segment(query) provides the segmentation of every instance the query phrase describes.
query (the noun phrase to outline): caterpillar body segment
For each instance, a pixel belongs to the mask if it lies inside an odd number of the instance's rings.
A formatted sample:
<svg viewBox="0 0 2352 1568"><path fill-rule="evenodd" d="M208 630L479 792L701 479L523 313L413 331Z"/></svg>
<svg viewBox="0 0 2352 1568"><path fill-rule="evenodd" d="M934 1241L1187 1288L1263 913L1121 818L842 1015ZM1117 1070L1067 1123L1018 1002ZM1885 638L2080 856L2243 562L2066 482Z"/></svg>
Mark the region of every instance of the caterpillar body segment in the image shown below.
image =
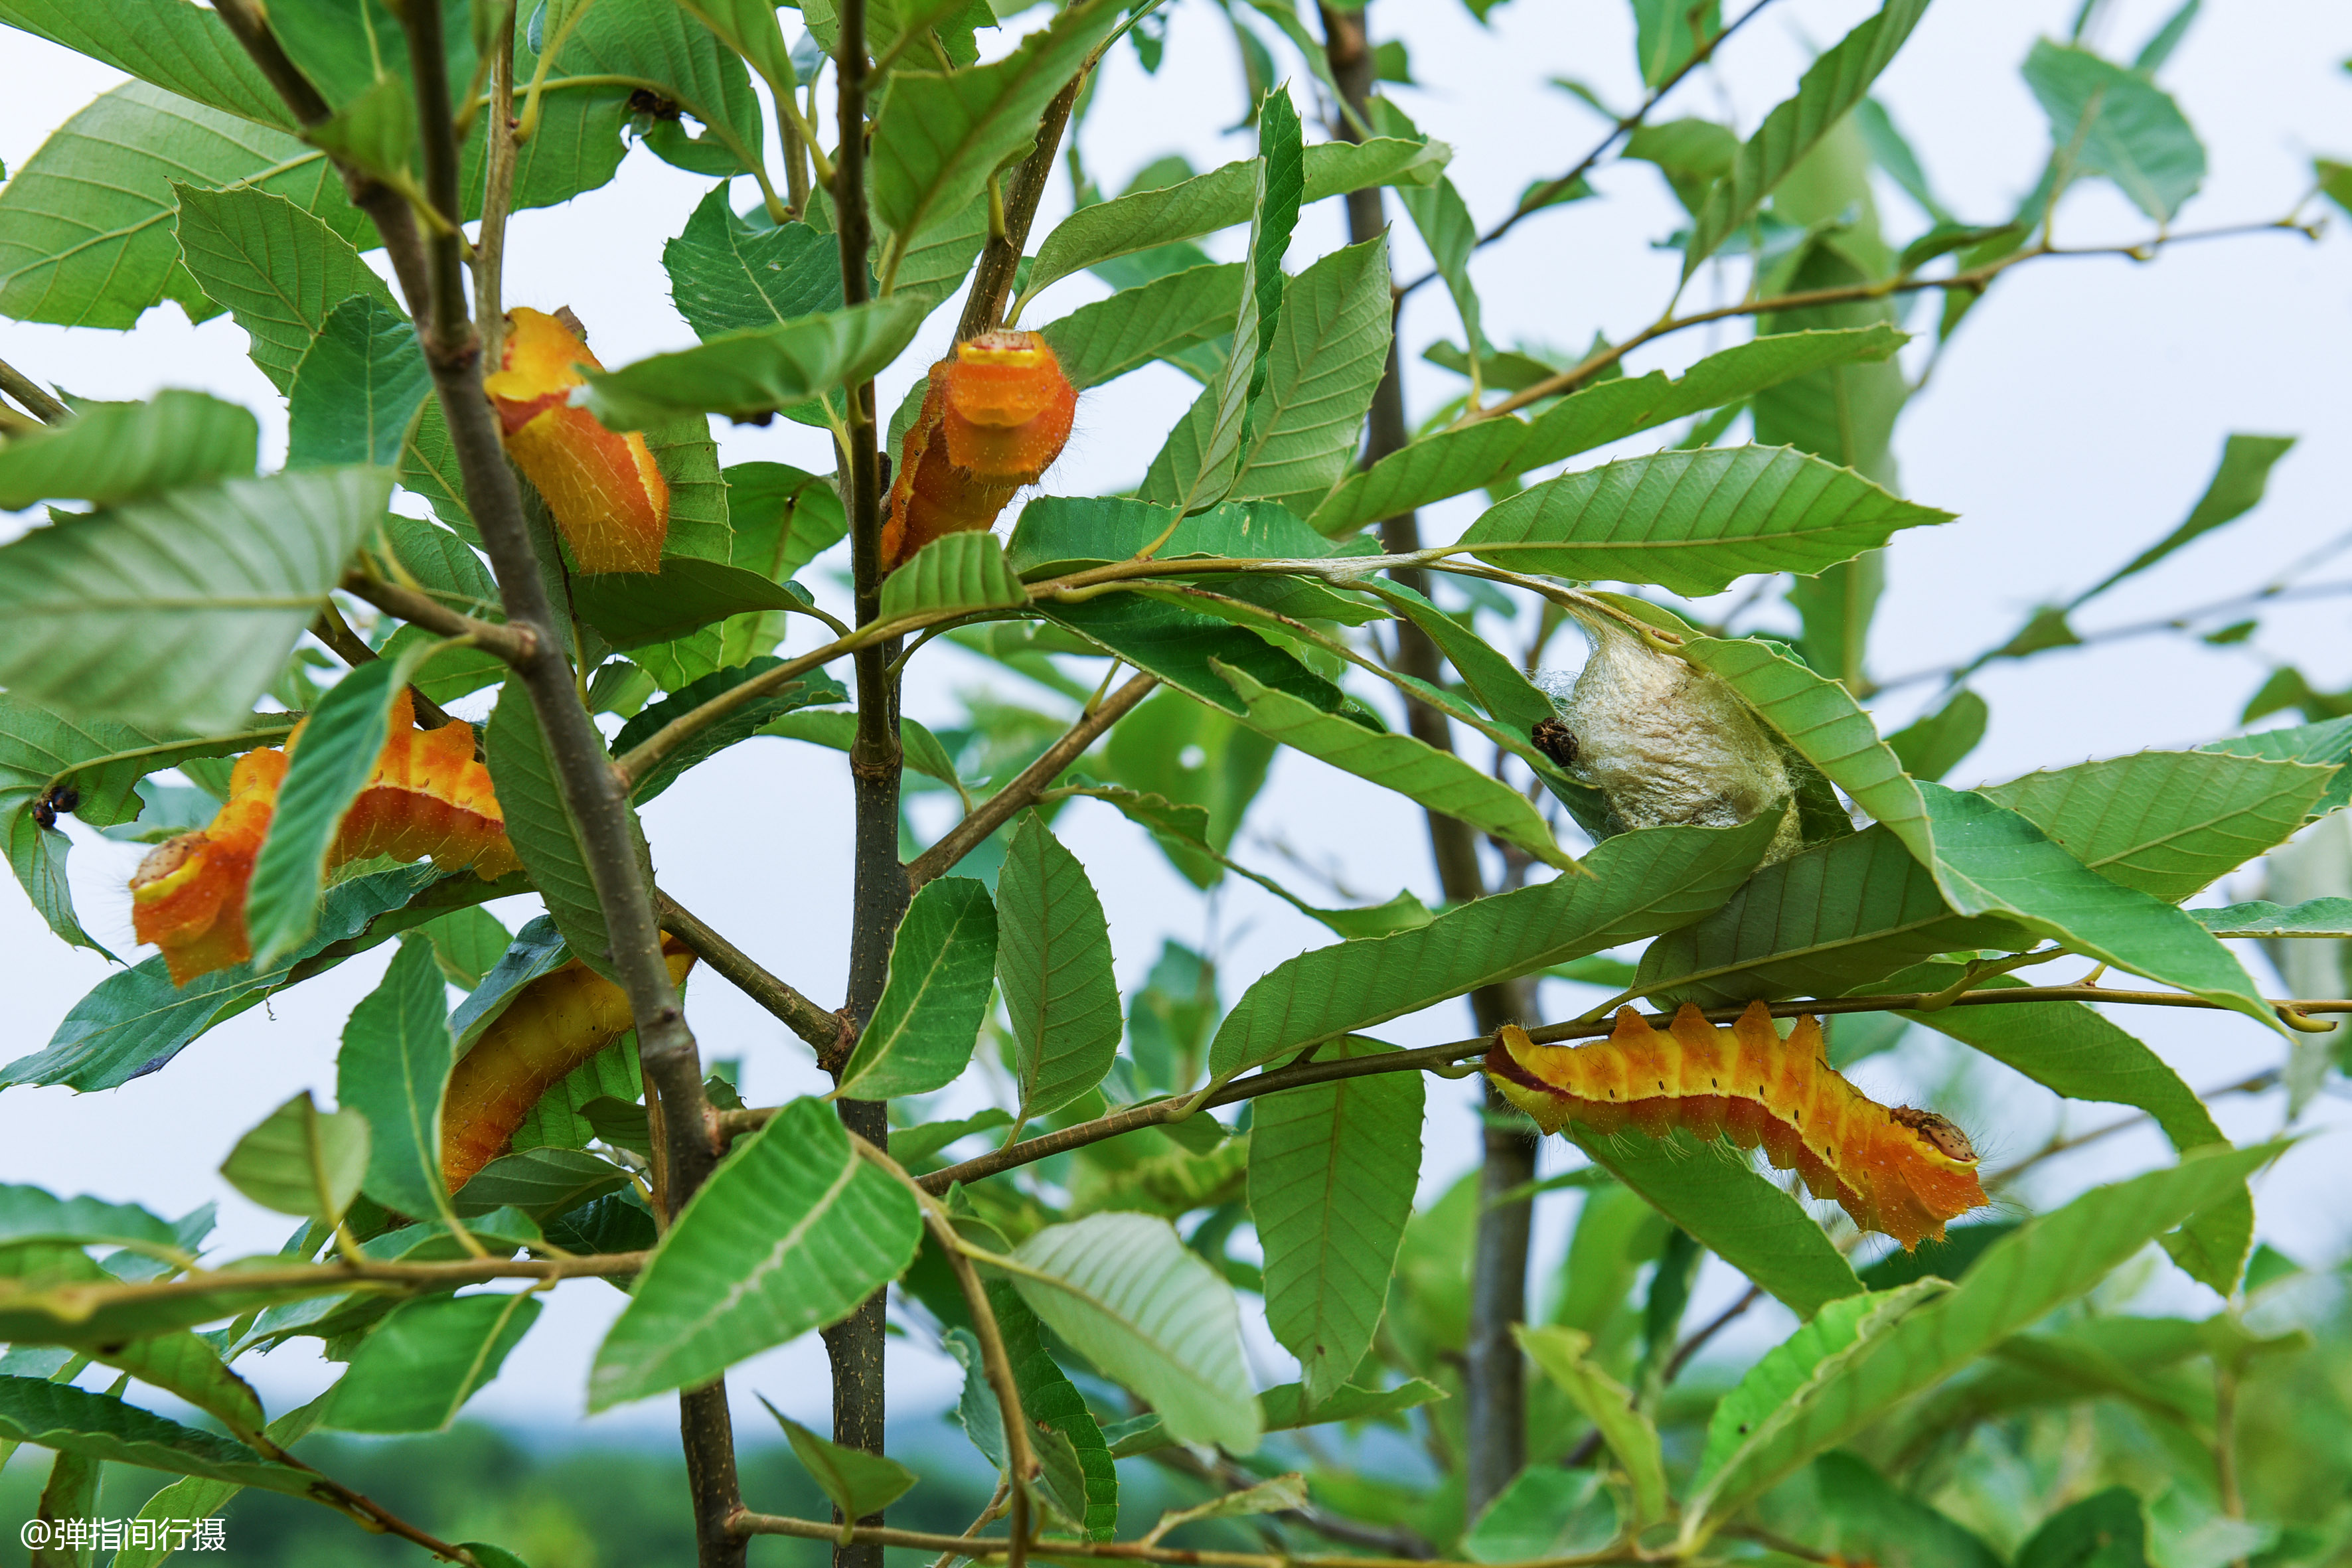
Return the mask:
<svg viewBox="0 0 2352 1568"><path fill-rule="evenodd" d="M886 572L902 563L924 545L949 533L988 529L1019 488L1037 481L1063 450L1072 428L1076 395L1051 348L1035 333L998 330L959 343L953 354L932 366L920 414L905 433L882 533L882 563Z"/></svg>
<svg viewBox="0 0 2352 1568"><path fill-rule="evenodd" d="M415 729L412 700L404 689L391 706L387 743L339 827L327 858L329 868L380 855L408 862L429 857L443 871L471 869L488 881L520 869L486 767L475 759L472 727L457 721L428 732ZM134 931L140 941L161 948L175 985L251 957L244 909L254 866L273 819L277 796L306 726L298 724L282 749L259 749L240 758L232 771L230 798L205 828L175 837L146 856L131 879Z"/></svg>
<svg viewBox="0 0 2352 1568"><path fill-rule="evenodd" d="M499 415L505 449L543 497L582 573L658 572L670 504L667 487L642 432L614 432L570 401L571 390L586 384L579 367L604 368L566 319L519 307L509 312L501 363L482 384Z"/></svg>
<svg viewBox="0 0 2352 1568"><path fill-rule="evenodd" d="M516 1131L546 1090L630 1031L634 1020L625 993L576 959L525 986L455 1065L444 1100L441 1161L445 1184L454 1193L491 1160L505 1152ZM663 952L673 983L682 984L697 959L677 938L664 932Z"/></svg>
<svg viewBox="0 0 2352 1568"><path fill-rule="evenodd" d="M1707 1023L1693 1005L1681 1007L1663 1035L1630 1007L1620 1009L1609 1038L1579 1046L1537 1045L1517 1026L1504 1026L1486 1058L1486 1070L1499 1090L1550 1133L1572 1121L1602 1134L1631 1131L1659 1138L1677 1128L1763 1152L1775 1168L1796 1171L1814 1197L1836 1200L1861 1229L1888 1234L1909 1249L1926 1237L1941 1240L1947 1222L1987 1203L1972 1146L1958 1127L1932 1111L1879 1106L1830 1067L1818 1019L1801 1016L1787 1041L1780 1039L1762 1002L1757 1002L1727 1030Z"/></svg>

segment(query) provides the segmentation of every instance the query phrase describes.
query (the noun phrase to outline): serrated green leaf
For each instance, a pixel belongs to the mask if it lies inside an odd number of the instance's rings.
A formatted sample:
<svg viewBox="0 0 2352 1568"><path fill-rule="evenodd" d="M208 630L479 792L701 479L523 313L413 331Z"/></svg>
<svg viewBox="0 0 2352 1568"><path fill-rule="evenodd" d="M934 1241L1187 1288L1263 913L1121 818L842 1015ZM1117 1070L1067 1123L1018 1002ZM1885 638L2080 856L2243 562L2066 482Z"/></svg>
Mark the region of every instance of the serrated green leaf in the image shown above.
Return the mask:
<svg viewBox="0 0 2352 1568"><path fill-rule="evenodd" d="M1292 695L1271 689L1244 671L1212 660L1213 668L1230 682L1247 706L1247 722L1263 733L1350 773L1521 847L1541 862L1570 870L1577 865L1526 796L1475 766L1411 736L1373 731L1348 718L1326 712Z"/></svg>
<svg viewBox="0 0 2352 1568"><path fill-rule="evenodd" d="M893 235L899 251L926 230L969 207L992 174L1021 154L1035 139L1037 123L1049 100L1080 70L1090 54L1120 20L1119 7L1104 0L1073 6L1003 59L949 74L905 70L893 73L878 105L869 159L869 190L875 221ZM896 282L886 266L885 289Z"/></svg>
<svg viewBox="0 0 2352 1568"><path fill-rule="evenodd" d="M2274 1145L2252 1150L2191 1154L2176 1166L2093 1191L2052 1214L2029 1222L1986 1251L1958 1288L1857 1338L1849 1348L1822 1362L1810 1377L1729 1453L1686 1501L1684 1539L1701 1542L1738 1509L1818 1452L1838 1444L1902 1398L1938 1381L2002 1339L2083 1293L2151 1239L2221 1196L2279 1151Z"/></svg>
<svg viewBox="0 0 2352 1568"><path fill-rule="evenodd" d="M1024 300L1063 278L1115 258L1251 221L1255 207L1255 181L1251 161L1244 159L1167 187L1145 190L1077 209L1041 242L1024 292ZM1303 149L1303 200L1310 203L1350 191L1393 184L1417 183L1434 176L1451 153L1444 144L1371 137L1360 142L1324 142Z"/></svg>
<svg viewBox="0 0 2352 1568"><path fill-rule="evenodd" d="M428 942L444 979L450 984L469 992L478 985L511 944L511 933L489 912L477 906L456 910L417 927L418 934Z"/></svg>
<svg viewBox="0 0 2352 1568"><path fill-rule="evenodd" d="M427 941L401 942L382 984L354 1007L345 1029L337 1062L338 1101L365 1117L370 1130L368 1168L362 1189L376 1202L394 1211L420 1218L447 1212L447 1197L441 1176L442 1102L455 1057L447 1014L445 981Z"/></svg>
<svg viewBox="0 0 2352 1568"><path fill-rule="evenodd" d="M896 1182L858 1157L830 1106L804 1097L789 1102L760 1131L742 1139L668 1229L639 1279L635 1294L598 1352L590 1384L591 1410L710 1380L737 1362L843 1316L904 1269L915 1252L922 1224L916 1200Z"/></svg>
<svg viewBox="0 0 2352 1568"><path fill-rule="evenodd" d="M1246 705L1213 666L1224 664L1273 689L1326 710L1336 710L1342 700L1339 689L1286 653L1225 621L1133 595L1114 595L1089 601L1038 606L1044 616L1203 703L1238 717L1246 713Z"/></svg>
<svg viewBox="0 0 2352 1568"><path fill-rule="evenodd" d="M245 1010L289 982L297 966L313 973L393 934L376 930L380 918L412 902L440 879L428 864L352 879L328 890L315 936L283 964L257 975L249 963L195 977L184 987L174 986L160 955L106 977L69 1010L44 1048L0 1067L0 1084L61 1083L83 1091L115 1087L165 1065L185 1046L214 1025ZM490 887L463 872L475 890Z"/></svg>
<svg viewBox="0 0 2352 1568"><path fill-rule="evenodd" d="M919 889L898 927L882 995L838 1079L834 1098L880 1100L936 1090L955 1079L969 1063L990 1000L999 943L999 921L984 883L970 879L942 877Z"/></svg>
<svg viewBox="0 0 2352 1568"><path fill-rule="evenodd" d="M570 810L564 801L528 696L518 679L509 678L488 725L485 750L509 838L574 957L615 984L610 937ZM633 810L629 825L637 865L649 886L653 876L649 852Z"/></svg>
<svg viewBox="0 0 2352 1568"><path fill-rule="evenodd" d="M347 240L368 236L368 223L349 203L326 157L280 132L201 105L135 80L109 91L73 117L12 174L0 200L0 315L66 325L129 328L152 305L171 297L200 321L218 312L184 269L172 234L175 181L287 198L306 215L314 212Z"/></svg>
<svg viewBox="0 0 2352 1568"><path fill-rule="evenodd" d="M367 294L389 308L394 304L389 288L361 261L346 233L289 199L260 187L241 187L215 193L175 183L178 246L188 269L210 298L227 309L248 337L250 357L281 392L289 392L299 364L337 305L355 294Z"/></svg>
<svg viewBox="0 0 2352 1568"><path fill-rule="evenodd" d="M1303 508L1318 501L1352 464L1363 419L1388 358L1391 301L1384 241L1370 241L1332 253L1286 283L1265 367L1265 380L1238 454L1239 470L1230 493L1233 500L1301 498Z"/></svg>
<svg viewBox="0 0 2352 1568"><path fill-rule="evenodd" d="M1237 559L1320 558L1332 552L1331 543L1307 527L1291 510L1279 505L1226 503L1192 514L1125 497L1043 497L1024 505L1005 551L1011 566L1025 578L1049 577L1129 558L1157 542L1152 559L1168 562L1192 556Z"/></svg>
<svg viewBox="0 0 2352 1568"><path fill-rule="evenodd" d="M1511 415L1440 431L1417 440L1342 482L1318 505L1309 521L1320 531L1335 537L1373 521L1547 465L1672 420L1743 400L1769 386L1832 365L1884 360L1906 341L1904 334L1882 324L1847 331L1805 331L1767 335L1707 356L1676 380L1657 372L1589 384L1527 421Z"/></svg>
<svg viewBox="0 0 2352 1568"><path fill-rule="evenodd" d="M1479 558L1517 570L1657 584L1686 596L1707 595L1752 573L1814 573L1884 543L1900 529L1948 521L1952 515L1900 500L1844 468L1786 447L1746 447L1670 451L1622 460L1540 483L1489 510L1461 538Z"/></svg>
<svg viewBox="0 0 2352 1568"><path fill-rule="evenodd" d="M1186 350L1232 336L1246 269L1238 263L1187 268L1088 304L1039 329L1072 384L1081 390L1107 383L1156 360L1174 360Z"/></svg>
<svg viewBox="0 0 2352 1568"><path fill-rule="evenodd" d="M1045 1227L1022 1243L1011 1256L1022 1266L1013 1282L1039 1318L1113 1379L1132 1388L1159 1410L1170 1432L1180 1441L1214 1444L1238 1455L1256 1449L1262 1428L1240 1340L1238 1311L1230 1286L1183 1244L1167 1221L1139 1214L1107 1213Z"/></svg>
<svg viewBox="0 0 2352 1568"><path fill-rule="evenodd" d="M420 1300L403 1304L366 1335L337 1388L321 1424L334 1430L373 1433L444 1431L476 1392L496 1378L506 1357L537 1321L542 1306L535 1292L520 1291Z"/></svg>
<svg viewBox="0 0 2352 1568"><path fill-rule="evenodd" d="M241 1441L250 1442L263 1431L266 1418L262 1405L252 1388L228 1368L212 1345L193 1333L182 1331L97 1348L93 1358L129 1373L145 1384L170 1393L219 1419Z"/></svg>
<svg viewBox="0 0 2352 1568"><path fill-rule="evenodd" d="M1107 919L1084 867L1034 812L1027 815L1007 848L997 888L998 942L995 963L1014 1038L1022 1101L1019 1120L1049 1114L1095 1087L1110 1069L1124 1031Z"/></svg>
<svg viewBox="0 0 2352 1568"><path fill-rule="evenodd" d="M2217 937L2352 938L2352 898L2326 897L2286 906L2266 901L2251 901L2212 909L2200 909L2188 911Z"/></svg>
<svg viewBox="0 0 2352 1568"><path fill-rule="evenodd" d="M1258 1402L1265 1431L1290 1430L1328 1423L1379 1420L1449 1397L1434 1384L1416 1377L1389 1389L1365 1389L1351 1384L1343 1386L1320 1404L1307 1404L1302 1384L1281 1384L1260 1393ZM1175 1442L1154 1415L1125 1424L1110 1452L1121 1459L1170 1447Z"/></svg>
<svg viewBox="0 0 2352 1568"><path fill-rule="evenodd" d="M320 1111L307 1090L289 1099L239 1140L220 1169L222 1176L251 1200L277 1212L337 1223L358 1194L370 1160L368 1121L358 1110L347 1108L330 1112Z"/></svg>
<svg viewBox="0 0 2352 1568"><path fill-rule="evenodd" d="M2074 174L2105 176L2151 219L2168 224L2201 183L2206 171L2205 151L2175 101L2147 78L2104 59L2085 48L2037 39L2021 71L2048 117L2053 145L2070 153Z"/></svg>
<svg viewBox="0 0 2352 1568"><path fill-rule="evenodd" d="M1990 709L1982 698L1965 687L1953 693L1940 707L1885 739L1905 773L1920 779L1940 780L1981 742L1988 725Z"/></svg>
<svg viewBox="0 0 2352 1568"><path fill-rule="evenodd" d="M1249 1207L1265 1257L1265 1295L1269 1330L1301 1363L1303 1405L1319 1405L1339 1394L1373 1342L1418 1180L1425 1090L1420 1074L1400 1072L1338 1080L1268 1098L1254 1110L1248 1156ZM1371 1054L1370 1042L1341 1040L1324 1058Z"/></svg>
<svg viewBox="0 0 2352 1568"><path fill-rule="evenodd" d="M992 532L978 531L947 534L926 544L883 582L878 618L887 623L927 613L1018 607L1028 603L1028 592L1005 562L1002 545Z"/></svg>
<svg viewBox="0 0 2352 1568"><path fill-rule="evenodd" d="M1861 1289L1850 1266L1810 1214L1788 1192L1754 1170L1747 1156L1718 1141L1703 1142L1679 1130L1667 1139L1597 1135L1571 1127L1567 1135L1597 1164L1799 1316L1810 1317L1828 1302Z"/></svg>
<svg viewBox="0 0 2352 1568"><path fill-rule="evenodd" d="M733 214L725 184L714 188L696 208L681 233L664 246L663 258L675 304L699 338L707 342L734 331L772 326L841 307L843 300L838 240L797 221L757 230Z"/></svg>
<svg viewBox="0 0 2352 1568"><path fill-rule="evenodd" d="M1734 233L1748 225L1780 182L1861 101L1908 37L1927 8L1927 0L1888 0L1886 5L1818 58L1801 79L1796 95L1773 109L1740 149L1731 169L1717 185L1697 217L1685 254L1683 276L1686 279Z"/></svg>
<svg viewBox="0 0 2352 1568"><path fill-rule="evenodd" d="M589 372L584 406L616 431L642 428L689 414L716 413L741 422L777 412L869 378L906 349L924 314L915 302L887 299L806 316L773 326L734 331L688 350L648 357L608 372Z"/></svg>
<svg viewBox="0 0 2352 1568"><path fill-rule="evenodd" d="M317 336L293 373L289 398L289 468L366 462L387 468L397 464L410 426L432 385L412 324L372 295L358 293L331 309Z"/></svg>
<svg viewBox="0 0 2352 1568"><path fill-rule="evenodd" d="M179 96L236 117L291 132L295 124L279 98L215 13L184 0L131 0L100 9L73 4L68 0L0 0L0 22L47 39Z"/></svg>
<svg viewBox="0 0 2352 1568"><path fill-rule="evenodd" d="M103 507L163 489L253 475L257 464L258 426L251 411L198 392L165 388L150 402L84 404L68 423L16 436L0 447L0 510L21 510L46 500L86 500Z"/></svg>
<svg viewBox="0 0 2352 1568"><path fill-rule="evenodd" d="M1643 1523L1664 1517L1668 1504L1667 1487L1658 1434L1647 1416L1636 1407L1631 1392L1586 1359L1593 1344L1591 1336L1576 1330L1555 1326L1530 1327L1523 1324L1514 1328L1517 1342L1536 1364L1592 1423L1625 1473L1633 1492L1636 1521Z"/></svg>
<svg viewBox="0 0 2352 1568"><path fill-rule="evenodd" d="M2332 769L2205 752L2145 752L2032 774L1979 791L1988 798L2021 814L2091 870L2176 904L2294 835L2326 788Z"/></svg>
<svg viewBox="0 0 2352 1568"><path fill-rule="evenodd" d="M467 1221L507 1208L517 1210L534 1221L547 1221L630 1185L629 1173L622 1167L583 1151L541 1148L499 1157L480 1169L452 1199L454 1208Z"/></svg>
<svg viewBox="0 0 2352 1568"><path fill-rule="evenodd" d="M346 557L383 512L393 478L388 470L348 467L186 488L37 528L0 549L0 677L15 695L133 724L226 731L244 724L341 573Z"/></svg>
<svg viewBox="0 0 2352 1568"><path fill-rule="evenodd" d="M173 1225L133 1204L114 1204L89 1197L59 1198L35 1185L0 1185L0 1247L33 1242L68 1242L71 1244L177 1247L180 1240Z"/></svg>
<svg viewBox="0 0 2352 1568"><path fill-rule="evenodd" d="M2206 489L2185 520L2169 533L2073 601L2075 606L2159 562L2205 534L2241 517L2261 503L2272 468L2294 447L2296 438L2231 433L2226 437L2221 459Z"/></svg>
<svg viewBox="0 0 2352 1568"><path fill-rule="evenodd" d="M36 1377L0 1376L0 1436L93 1459L130 1464L179 1474L205 1477L297 1496L310 1496L317 1479L315 1473L270 1461L239 1442L179 1425L110 1397Z"/></svg>
<svg viewBox="0 0 2352 1568"><path fill-rule="evenodd" d="M1587 1556L1605 1550L1620 1534L1616 1497L1599 1470L1571 1471L1559 1467L1532 1465L1522 1470L1477 1518L1462 1541L1463 1554L1471 1561L1497 1564L1568 1556Z"/></svg>
<svg viewBox="0 0 2352 1568"><path fill-rule="evenodd" d="M781 717L810 703L847 702L850 694L837 682L819 669L745 704L725 718L699 731L663 758L635 784L632 796L639 805L655 798L686 772L719 752L759 733ZM783 662L773 656L763 656L740 666L729 667L686 686L659 701L647 704L623 727L612 742L614 756L623 756L671 722L733 688Z"/></svg>
<svg viewBox="0 0 2352 1568"><path fill-rule="evenodd" d="M190 1477L163 1487L146 1500L137 1517L140 1521L199 1520L215 1516L243 1488L236 1483L201 1477ZM282 1448L290 1446L312 1431L330 1396L322 1395L269 1423L266 1430L268 1439ZM153 1531L154 1545L126 1545L114 1558L113 1568L158 1568L173 1552L173 1532L167 1530Z"/></svg>
<svg viewBox="0 0 2352 1568"><path fill-rule="evenodd" d="M609 573L574 579L572 592L574 612L615 648L625 651L677 639L728 617L762 612L803 610L811 601L796 585L778 582L760 572L711 561L675 555L665 558L658 574Z"/></svg>
<svg viewBox="0 0 2352 1568"><path fill-rule="evenodd" d="M1219 1027L1211 1049L1211 1069L1220 1080L1303 1048L1554 963L1682 926L1716 907L1748 878L1778 828L1775 820L1764 816L1735 828L1662 827L1622 834L1603 842L1584 858L1582 872L1482 900L1441 915L1425 927L1377 940L1315 949L1279 963L1253 984Z"/></svg>
<svg viewBox="0 0 2352 1568"><path fill-rule="evenodd" d="M793 1453L845 1519L855 1521L878 1514L914 1487L919 1478L906 1467L887 1457L836 1444L793 1422L762 1396L761 1401L783 1430Z"/></svg>

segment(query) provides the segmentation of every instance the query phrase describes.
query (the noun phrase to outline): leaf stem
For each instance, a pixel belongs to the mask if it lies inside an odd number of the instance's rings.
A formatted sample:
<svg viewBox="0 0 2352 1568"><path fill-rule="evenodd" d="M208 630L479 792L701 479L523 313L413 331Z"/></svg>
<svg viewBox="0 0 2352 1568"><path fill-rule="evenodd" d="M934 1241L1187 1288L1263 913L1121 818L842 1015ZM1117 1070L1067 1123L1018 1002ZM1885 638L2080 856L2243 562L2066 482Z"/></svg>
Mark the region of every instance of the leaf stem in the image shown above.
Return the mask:
<svg viewBox="0 0 2352 1568"><path fill-rule="evenodd" d="M842 1015L824 1009L767 970L657 887L655 893L656 912L663 928L678 938L740 991L782 1022L823 1057L846 1054L841 1037L844 1026Z"/></svg>
<svg viewBox="0 0 2352 1568"><path fill-rule="evenodd" d="M68 421L73 416L68 408L5 361L0 361L0 391L14 398L36 418L46 424L53 425Z"/></svg>

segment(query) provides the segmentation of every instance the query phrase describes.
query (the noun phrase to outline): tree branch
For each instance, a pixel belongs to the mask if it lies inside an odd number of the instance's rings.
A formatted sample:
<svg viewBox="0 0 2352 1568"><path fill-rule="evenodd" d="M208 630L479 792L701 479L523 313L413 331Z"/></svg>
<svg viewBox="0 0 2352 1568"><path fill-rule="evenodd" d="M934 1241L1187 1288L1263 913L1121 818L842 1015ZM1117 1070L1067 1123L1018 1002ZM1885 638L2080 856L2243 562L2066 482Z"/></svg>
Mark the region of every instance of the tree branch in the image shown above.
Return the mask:
<svg viewBox="0 0 2352 1568"><path fill-rule="evenodd" d="M352 669L375 661L381 657L352 630L333 606L328 604L308 630ZM452 721L451 716L415 684L408 686L415 722L422 730L440 729Z"/></svg>
<svg viewBox="0 0 2352 1568"><path fill-rule="evenodd" d="M782 1021L823 1058L841 1051L845 1021L839 1014L824 1009L761 966L657 887L655 893L656 914L662 927L683 941L701 959L758 1005Z"/></svg>
<svg viewBox="0 0 2352 1568"><path fill-rule="evenodd" d="M68 408L5 361L0 361L0 391L13 398L36 418L46 424L54 425L69 420L72 416Z"/></svg>
<svg viewBox="0 0 2352 1568"><path fill-rule="evenodd" d="M1032 153L1020 165L1004 196L1004 234L992 235L979 260L956 332L957 342L968 340L1000 325L1038 205L1054 169L1062 139L1077 98L1099 54L1091 57L1046 106Z"/></svg>
<svg viewBox="0 0 2352 1568"><path fill-rule="evenodd" d="M393 616L443 637L463 637L510 665L520 668L539 658L543 640L533 624L511 619L504 623L487 621L452 610L428 595L355 569L346 573L340 585L347 593Z"/></svg>
<svg viewBox="0 0 2352 1568"><path fill-rule="evenodd" d="M1011 783L979 805L952 829L905 868L909 889L919 888L948 870L1022 809L1033 804L1091 743L1160 685L1158 677L1139 673L1101 700Z"/></svg>

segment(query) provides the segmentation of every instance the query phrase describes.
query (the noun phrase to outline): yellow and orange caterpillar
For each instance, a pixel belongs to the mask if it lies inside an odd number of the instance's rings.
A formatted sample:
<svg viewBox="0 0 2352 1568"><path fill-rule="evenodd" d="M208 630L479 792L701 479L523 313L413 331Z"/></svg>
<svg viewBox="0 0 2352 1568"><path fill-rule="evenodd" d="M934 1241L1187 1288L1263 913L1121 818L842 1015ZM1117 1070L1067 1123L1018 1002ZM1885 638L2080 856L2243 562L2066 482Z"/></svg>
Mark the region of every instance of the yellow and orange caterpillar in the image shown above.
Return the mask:
<svg viewBox="0 0 2352 1568"><path fill-rule="evenodd" d="M1572 1121L1604 1135L1629 1129L1659 1138L1678 1126L1706 1139L1720 1136L1746 1150L1761 1146L1775 1168L1796 1170L1814 1197L1835 1199L1861 1229L1888 1234L1909 1249L1925 1237L1941 1240L1947 1222L1987 1203L1971 1142L1957 1126L1935 1112L1877 1105L1829 1066L1819 1021L1804 1015L1783 1042L1763 1002L1756 1002L1729 1030L1707 1023L1696 1006L1685 1005L1663 1035L1630 1007L1620 1009L1609 1038L1580 1046L1536 1045L1517 1026L1504 1025L1486 1060L1486 1070L1501 1093L1551 1133Z"/></svg>
<svg viewBox="0 0 2352 1568"><path fill-rule="evenodd" d="M906 432L882 529L882 569L893 570L930 542L950 533L989 529L1017 489L1037 481L1061 453L1072 428L1076 394L1050 346L1037 333L994 330L957 344L953 354L932 366L920 414Z"/></svg>
<svg viewBox="0 0 2352 1568"><path fill-rule="evenodd" d="M446 1186L453 1193L507 1149L520 1123L546 1091L633 1027L632 1011L624 991L576 959L524 986L455 1065L444 1100L441 1162ZM682 984L697 959L677 938L664 931L662 947L673 984Z"/></svg>
<svg viewBox="0 0 2352 1568"><path fill-rule="evenodd" d="M520 868L486 768L475 759L472 728L457 721L428 731L415 728L411 698L404 689L391 707L388 742L341 823L329 853L329 867L381 855L405 861L429 857L444 870L472 869L489 881ZM254 865L274 816L277 795L306 725L297 725L282 750L263 748L242 756L232 772L230 797L206 828L178 836L149 853L130 880L134 929L140 941L161 947L175 985L250 958L244 904Z"/></svg>
<svg viewBox="0 0 2352 1568"><path fill-rule="evenodd" d="M570 405L571 389L585 384L579 367L603 368L568 318L521 308L509 311L501 363L482 384L499 415L506 450L543 497L583 574L658 572L669 510L669 492L643 433L610 431L585 409Z"/></svg>

